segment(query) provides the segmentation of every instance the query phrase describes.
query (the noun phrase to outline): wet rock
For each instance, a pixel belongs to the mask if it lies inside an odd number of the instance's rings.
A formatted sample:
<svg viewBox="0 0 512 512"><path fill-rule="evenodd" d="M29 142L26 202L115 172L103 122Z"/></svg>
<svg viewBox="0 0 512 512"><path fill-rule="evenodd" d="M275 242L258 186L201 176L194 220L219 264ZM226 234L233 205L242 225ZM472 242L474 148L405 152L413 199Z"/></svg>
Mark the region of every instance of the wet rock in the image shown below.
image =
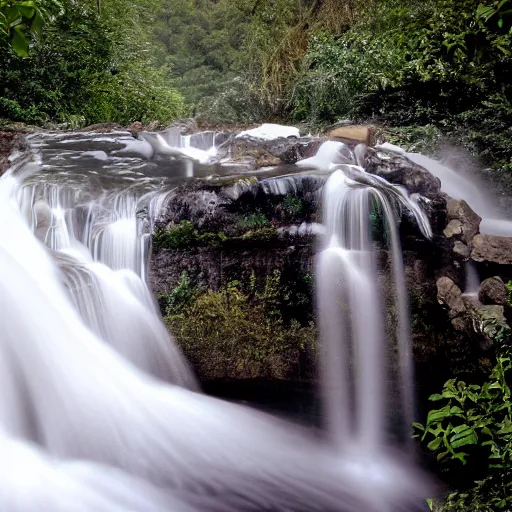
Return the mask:
<svg viewBox="0 0 512 512"><path fill-rule="evenodd" d="M10 166L9 155L17 151L23 151L26 147L26 142L22 134L22 133L14 131L0 131L0 175L4 173Z"/></svg>
<svg viewBox="0 0 512 512"><path fill-rule="evenodd" d="M439 199L441 196L441 182L424 168L408 160L405 156L394 152L379 150L372 148L368 148L368 153L366 165L366 170L371 173L376 175L381 176L391 183L403 185L410 193L417 193L429 199Z"/></svg>
<svg viewBox="0 0 512 512"><path fill-rule="evenodd" d="M470 248L462 242L458 240L454 243L453 251L456 255L460 256L466 260L470 258L471 252Z"/></svg>
<svg viewBox="0 0 512 512"><path fill-rule="evenodd" d="M453 318L465 312L466 307L462 298L462 291L449 277L442 277L437 280L437 296L439 303L447 306L450 310L450 316Z"/></svg>
<svg viewBox="0 0 512 512"><path fill-rule="evenodd" d="M192 118L187 118L183 119L180 119L173 122L168 128L177 128L182 135L189 135L194 133L198 131L198 126L196 121Z"/></svg>
<svg viewBox="0 0 512 512"><path fill-rule="evenodd" d="M462 224L459 220L453 219L448 223L448 224L446 228L443 230L444 235L448 238L450 238L462 235Z"/></svg>
<svg viewBox="0 0 512 512"><path fill-rule="evenodd" d="M476 339L482 349L487 350L492 346L497 335L504 329L508 330L509 328L504 315L504 307L500 305L485 305L477 300L464 296L460 288L450 279L445 276L437 280L437 293L438 301L448 307L448 312L452 325L457 331L462 332L471 338Z"/></svg>
<svg viewBox="0 0 512 512"><path fill-rule="evenodd" d="M482 219L478 216L464 200L449 199L447 203L447 217L449 221L447 228L446 228L451 235L468 245L470 244L474 236L478 234L480 223ZM456 232L460 229L460 233Z"/></svg>
<svg viewBox="0 0 512 512"><path fill-rule="evenodd" d="M472 239L472 248L471 259L478 262L488 262L506 265L512 265L512 238L491 235L479 234Z"/></svg>
<svg viewBox="0 0 512 512"><path fill-rule="evenodd" d="M313 155L319 147L320 143L319 139L305 138L281 138L269 141L260 139L244 138L235 140L231 145L231 155L234 161L239 162L247 162L249 166L255 169L283 164L293 164L302 159Z"/></svg>
<svg viewBox="0 0 512 512"><path fill-rule="evenodd" d="M481 284L478 297L483 304L507 305L507 289L504 282L498 275L484 280Z"/></svg>
<svg viewBox="0 0 512 512"><path fill-rule="evenodd" d="M374 130L372 126L362 125L347 125L345 126L341 126L328 132L329 139L334 139L349 143L364 143L369 145L373 142L374 134Z"/></svg>

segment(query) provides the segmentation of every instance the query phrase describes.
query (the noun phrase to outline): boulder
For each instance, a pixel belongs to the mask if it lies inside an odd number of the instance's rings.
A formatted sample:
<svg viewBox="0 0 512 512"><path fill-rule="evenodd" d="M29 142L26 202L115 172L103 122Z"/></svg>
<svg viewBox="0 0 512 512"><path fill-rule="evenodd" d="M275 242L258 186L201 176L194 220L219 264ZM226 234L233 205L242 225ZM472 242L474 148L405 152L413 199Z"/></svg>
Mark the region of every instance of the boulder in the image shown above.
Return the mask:
<svg viewBox="0 0 512 512"><path fill-rule="evenodd" d="M441 196L441 181L430 173L425 169L409 160L405 156L389 150L379 150L372 148L368 148L366 167L367 172L383 177L391 183L402 185L412 194L417 193L429 199L439 199Z"/></svg>
<svg viewBox="0 0 512 512"><path fill-rule="evenodd" d="M257 169L262 167L275 166L281 164L293 164L300 160L311 156L315 154L322 140L314 139L307 137L297 139L293 138L280 138L268 141L260 139L248 138L234 140L230 145L231 155L234 161L240 161L249 162L250 167Z"/></svg>
<svg viewBox="0 0 512 512"><path fill-rule="evenodd" d="M471 242L473 237L479 233L479 227L482 219L478 216L464 200L449 199L447 203L447 217L449 221L448 225L446 229L450 235L458 239L468 246Z"/></svg>
<svg viewBox="0 0 512 512"><path fill-rule="evenodd" d="M501 305L485 305L477 300L464 296L458 286L450 279L446 277L441 277L437 282L437 293L438 301L448 307L448 315L455 330L462 332L471 337L476 339L482 348L486 350L492 346L498 334L508 327L504 314L504 307Z"/></svg>
<svg viewBox="0 0 512 512"><path fill-rule="evenodd" d="M481 284L478 296L480 301L484 304L506 305L508 293L505 284L500 277L496 276L484 280Z"/></svg>
<svg viewBox="0 0 512 512"><path fill-rule="evenodd" d="M479 234L472 239L472 246L471 259L478 262L488 262L506 265L512 265L512 238L491 235Z"/></svg>
<svg viewBox="0 0 512 512"><path fill-rule="evenodd" d="M450 220L447 226L443 231L444 235L448 238L456 237L462 235L462 224L459 220L455 219L451 219L453 220Z"/></svg>
<svg viewBox="0 0 512 512"><path fill-rule="evenodd" d="M450 317L453 318L465 312L466 308L464 301L462 298L462 291L449 277L442 277L436 281L438 302L447 306L450 310Z"/></svg>
<svg viewBox="0 0 512 512"><path fill-rule="evenodd" d="M347 125L338 127L328 132L329 139L340 139L349 143L364 143L369 145L373 142L374 130L372 126L364 125Z"/></svg>
<svg viewBox="0 0 512 512"><path fill-rule="evenodd" d="M168 128L177 128L182 135L189 135L194 133L199 130L197 123L194 118L186 118L184 119L180 119L173 122Z"/></svg>
<svg viewBox="0 0 512 512"><path fill-rule="evenodd" d="M466 260L470 258L471 252L470 248L462 242L458 240L454 242L453 252L456 254Z"/></svg>

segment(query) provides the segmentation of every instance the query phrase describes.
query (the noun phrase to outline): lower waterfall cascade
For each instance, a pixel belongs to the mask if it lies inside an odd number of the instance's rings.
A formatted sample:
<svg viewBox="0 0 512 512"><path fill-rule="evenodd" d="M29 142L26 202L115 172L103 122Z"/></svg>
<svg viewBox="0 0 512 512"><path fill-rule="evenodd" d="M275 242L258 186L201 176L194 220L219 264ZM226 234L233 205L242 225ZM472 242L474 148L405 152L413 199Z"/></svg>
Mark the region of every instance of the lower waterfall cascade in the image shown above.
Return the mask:
<svg viewBox="0 0 512 512"><path fill-rule="evenodd" d="M129 140L125 134L95 136L88 140L103 150L78 149L83 139L49 134L29 136L27 150L13 159L11 169L0 178L0 222L1 314L2 322L0 436L4 456L0 464L0 505L11 512L62 511L193 511L358 512L422 510L421 503L431 490L431 480L416 467L411 452L409 427L413 416L413 377L408 304L398 225L403 214L410 215L425 238L433 236L422 204L405 189L364 171L361 158L343 144L321 147L314 163L326 181L322 193L323 222L316 274L322 393L325 436L257 411L203 395L189 365L167 331L146 281L152 231L165 202L171 200L175 182L162 178L158 165L146 162L144 155L160 153L160 158L187 159L183 180L194 176L194 167L216 157L215 132L178 140L176 134L142 134L140 140ZM390 349L379 299L377 259L372 240L371 217L377 211L388 238L397 320L395 339L399 360L390 377L399 385L399 405L390 403L384 362ZM401 433L397 442L389 443L386 409L397 406ZM287 186L297 186L293 177L263 179L265 193L282 193Z"/></svg>

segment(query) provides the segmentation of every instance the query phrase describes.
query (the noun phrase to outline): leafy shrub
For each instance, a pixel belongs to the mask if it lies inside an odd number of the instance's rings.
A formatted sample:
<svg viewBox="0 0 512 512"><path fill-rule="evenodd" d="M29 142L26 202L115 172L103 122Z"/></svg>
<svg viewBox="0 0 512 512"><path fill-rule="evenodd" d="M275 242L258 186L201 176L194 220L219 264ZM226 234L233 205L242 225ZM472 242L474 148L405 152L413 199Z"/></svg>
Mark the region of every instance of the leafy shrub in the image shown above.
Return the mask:
<svg viewBox="0 0 512 512"><path fill-rule="evenodd" d="M285 325L276 307L276 297L275 275L268 277L263 291L252 295L241 290L239 282L233 282L219 292L211 291L198 295L196 299L179 313L170 315L165 318L167 324L186 355L203 378L218 378L227 376L245 378L266 376L272 378L288 378L290 374L299 372L299 358L301 353L314 348L316 340L316 332L313 326L301 327L297 321L292 321L289 325Z"/></svg>
<svg viewBox="0 0 512 512"><path fill-rule="evenodd" d="M193 223L189 221L182 221L179 225L169 228L156 230L153 239L153 245L158 248L181 248L190 246L197 241L198 233Z"/></svg>
<svg viewBox="0 0 512 512"><path fill-rule="evenodd" d="M192 304L199 294L199 290L194 285L190 277L186 271L184 270L177 285L170 293L159 295L158 299L161 311L166 316L179 314Z"/></svg>
<svg viewBox="0 0 512 512"><path fill-rule="evenodd" d="M153 246L157 249L161 248L174 249L185 248L197 245L206 245L212 247L217 246L228 239L223 232L217 233L206 233L200 234L192 222L184 220L174 227L157 229L153 236Z"/></svg>
<svg viewBox="0 0 512 512"><path fill-rule="evenodd" d="M292 219L299 215L303 212L304 208L303 202L301 198L295 196L290 194L289 194L284 197L283 202L283 208L288 217Z"/></svg>
<svg viewBox="0 0 512 512"><path fill-rule="evenodd" d="M269 222L268 218L262 213L255 213L250 215L242 216L238 216L237 219L236 224L238 228L246 230L251 229L255 229L264 227L268 226Z"/></svg>
<svg viewBox="0 0 512 512"><path fill-rule="evenodd" d="M429 412L425 426L417 423L413 425L421 433L421 438L442 464L446 477L458 490L450 494L441 509L447 511L461 511L480 510L491 511L507 509L512 506L512 496L509 492L512 486L512 476L509 471L512 466L512 407L510 385L512 377L512 364L510 356L510 347L505 346L503 354L499 356L488 381L480 385L470 384L454 379L447 381L441 394L431 395L430 400L440 402L441 406ZM467 480L475 481L472 488L467 490ZM465 466L465 471L460 470Z"/></svg>
<svg viewBox="0 0 512 512"><path fill-rule="evenodd" d="M326 33L313 37L303 65L304 71L300 77L292 99L294 107L293 112L297 119L310 119L320 121L330 121L339 117L351 116L354 112L357 100L366 93L380 88L400 84L406 66L404 49L393 43L392 34L387 34L381 38L375 38L373 34L358 27L338 38Z"/></svg>
<svg viewBox="0 0 512 512"><path fill-rule="evenodd" d="M65 123L67 127L108 121L125 124L138 120L145 122L156 120L166 123L183 113L183 98L171 87L169 73L162 67L155 64L151 49L143 20L138 20L144 11L144 4L151 4L154 0L146 0L136 3L130 2L120 10L117 1L112 0L105 4L102 14L98 13L96 2L86 0L78 5L70 0L62 0L57 14L47 22L39 37L33 40L29 58L21 58L6 46L0 47L0 58L2 62L0 69L0 117L32 124Z"/></svg>

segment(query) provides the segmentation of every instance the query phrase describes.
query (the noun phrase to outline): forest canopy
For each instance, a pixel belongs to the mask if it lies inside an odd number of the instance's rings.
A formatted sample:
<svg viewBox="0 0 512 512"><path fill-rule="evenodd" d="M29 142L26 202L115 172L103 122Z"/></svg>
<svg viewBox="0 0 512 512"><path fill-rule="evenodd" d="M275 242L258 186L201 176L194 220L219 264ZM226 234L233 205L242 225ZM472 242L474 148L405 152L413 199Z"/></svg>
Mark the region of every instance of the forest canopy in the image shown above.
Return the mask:
<svg viewBox="0 0 512 512"><path fill-rule="evenodd" d="M238 123L270 121L327 124L339 119L372 120L398 127L432 127L458 139L506 173L510 171L511 122L512 0L284 0L7 0L0 0L0 117L31 124L63 123L69 127L101 122L130 123L134 121L166 123L179 116L190 115L217 122Z"/></svg>

